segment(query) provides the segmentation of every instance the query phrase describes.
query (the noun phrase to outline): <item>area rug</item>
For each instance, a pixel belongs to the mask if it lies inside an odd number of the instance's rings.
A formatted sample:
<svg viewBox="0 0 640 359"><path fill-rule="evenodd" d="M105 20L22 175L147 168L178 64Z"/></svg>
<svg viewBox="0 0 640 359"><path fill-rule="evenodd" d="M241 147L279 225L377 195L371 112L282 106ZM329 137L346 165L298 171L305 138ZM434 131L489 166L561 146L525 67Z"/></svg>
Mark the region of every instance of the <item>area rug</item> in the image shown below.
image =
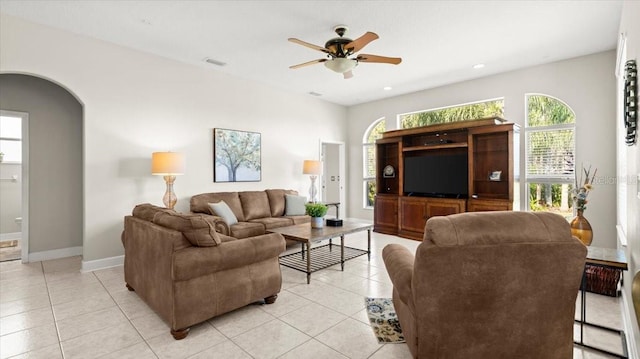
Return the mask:
<svg viewBox="0 0 640 359"><path fill-rule="evenodd" d="M393 305L392 299L388 298L365 298L366 309L370 324L379 343L406 343Z"/></svg>
<svg viewBox="0 0 640 359"><path fill-rule="evenodd" d="M0 248L6 248L13 247L17 246L18 243L17 240L10 240L6 241L0 241Z"/></svg>

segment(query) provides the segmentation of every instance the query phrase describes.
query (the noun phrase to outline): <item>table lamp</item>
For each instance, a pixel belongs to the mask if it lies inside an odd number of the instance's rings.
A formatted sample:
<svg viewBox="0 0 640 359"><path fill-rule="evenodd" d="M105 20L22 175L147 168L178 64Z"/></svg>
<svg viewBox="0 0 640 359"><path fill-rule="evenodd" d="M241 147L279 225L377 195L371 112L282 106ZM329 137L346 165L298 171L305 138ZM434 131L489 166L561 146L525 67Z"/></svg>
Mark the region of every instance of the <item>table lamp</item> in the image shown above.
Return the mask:
<svg viewBox="0 0 640 359"><path fill-rule="evenodd" d="M311 185L309 191L309 201L315 204L317 192L315 183L318 174L319 176L322 172L322 162L314 160L304 160L303 167L303 174L307 174L310 175Z"/></svg>
<svg viewBox="0 0 640 359"><path fill-rule="evenodd" d="M177 202L177 198L173 190L173 184L177 175L181 175L184 174L185 166L184 157L182 153L168 152L154 152L152 155L152 175L159 175L163 176L167 186L166 191L163 198L163 202L166 207L172 210Z"/></svg>

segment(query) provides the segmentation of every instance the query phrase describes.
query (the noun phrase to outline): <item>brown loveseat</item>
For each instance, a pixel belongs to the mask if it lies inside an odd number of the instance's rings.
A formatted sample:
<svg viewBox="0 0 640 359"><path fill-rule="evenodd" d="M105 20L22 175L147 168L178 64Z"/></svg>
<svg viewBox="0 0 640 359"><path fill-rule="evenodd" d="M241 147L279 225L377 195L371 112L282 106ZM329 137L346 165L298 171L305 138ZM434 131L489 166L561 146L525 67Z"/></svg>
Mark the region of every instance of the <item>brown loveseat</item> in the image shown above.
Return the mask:
<svg viewBox="0 0 640 359"><path fill-rule="evenodd" d="M216 233L212 221L201 215L185 214L147 204L135 206L131 216L125 216L122 240L125 248L124 274L127 287L132 290L170 325L171 333L176 340L186 337L190 326L257 301L274 302L281 288L282 280L278 257L286 249L283 236L274 233L242 239L238 239Z"/></svg>
<svg viewBox="0 0 640 359"><path fill-rule="evenodd" d="M473 212L442 217L432 217L426 223L423 243L418 246L415 257L405 248L396 244L387 245L383 250L383 258L394 287L393 302L407 343L414 358L571 358L573 351L573 330L575 305L585 263L586 247L578 240L572 237L567 221L557 214L520 212Z"/></svg>
<svg viewBox="0 0 640 359"><path fill-rule="evenodd" d="M190 212L208 215L215 217L215 224L218 232L237 238L245 238L265 234L267 229L293 225L310 222L310 217L301 212L294 215L285 215L287 211L286 205L287 201L285 195L297 196L297 192L292 190L274 189L268 189L263 191L220 192L199 194L191 197L190 204ZM230 208L238 222L231 225L227 224L221 217L212 212L209 203L217 203L223 200Z"/></svg>

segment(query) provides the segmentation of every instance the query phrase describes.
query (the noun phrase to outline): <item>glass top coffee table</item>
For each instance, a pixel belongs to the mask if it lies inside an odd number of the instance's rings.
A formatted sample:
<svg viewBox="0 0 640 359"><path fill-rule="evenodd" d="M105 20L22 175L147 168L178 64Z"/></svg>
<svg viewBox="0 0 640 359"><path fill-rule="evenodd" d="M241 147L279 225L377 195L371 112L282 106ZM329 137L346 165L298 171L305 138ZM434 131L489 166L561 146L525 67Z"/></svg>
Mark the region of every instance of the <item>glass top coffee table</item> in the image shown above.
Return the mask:
<svg viewBox="0 0 640 359"><path fill-rule="evenodd" d="M301 251L280 256L280 264L287 267L307 273L307 283L310 284L310 275L314 272L334 265L340 263L343 271L345 261L367 254L369 261L371 252L371 232L373 225L365 221L349 220L343 220L343 225L336 227L326 225L322 228L311 228L310 223L307 223L284 227L269 229L266 231L274 233L279 233L288 239L302 243L302 247ZM344 239L345 235L367 230L367 250L344 246ZM313 242L329 239L329 244L319 246L311 248ZM340 236L340 246L334 245L332 239Z"/></svg>

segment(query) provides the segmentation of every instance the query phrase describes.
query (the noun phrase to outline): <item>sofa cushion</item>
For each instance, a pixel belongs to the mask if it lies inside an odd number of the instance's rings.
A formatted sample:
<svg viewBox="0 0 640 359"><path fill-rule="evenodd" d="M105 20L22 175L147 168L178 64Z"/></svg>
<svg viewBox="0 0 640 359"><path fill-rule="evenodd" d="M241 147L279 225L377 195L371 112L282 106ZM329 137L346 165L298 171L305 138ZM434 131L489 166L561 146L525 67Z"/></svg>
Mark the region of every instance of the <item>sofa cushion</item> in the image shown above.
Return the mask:
<svg viewBox="0 0 640 359"><path fill-rule="evenodd" d="M267 194L271 211L271 216L276 217L283 216L285 212L285 205L286 207L285 198L285 194L296 195L299 193L293 190L275 189L268 189L264 191L267 193Z"/></svg>
<svg viewBox="0 0 640 359"><path fill-rule="evenodd" d="M303 196L285 194L285 213L284 215L288 216L292 216L305 215L306 211L305 205L307 201L307 198Z"/></svg>
<svg viewBox="0 0 640 359"><path fill-rule="evenodd" d="M269 204L269 200L265 191L244 191L239 193L240 200L244 215L244 221L249 221L253 219L271 217L271 210Z"/></svg>
<svg viewBox="0 0 640 359"><path fill-rule="evenodd" d="M235 224L239 221L229 206L224 201L220 201L216 203L210 203L208 204L210 208L212 214L221 217L228 226Z"/></svg>
<svg viewBox="0 0 640 359"><path fill-rule="evenodd" d="M190 202L190 212L211 214L210 208L207 203L216 203L220 201L224 201L230 207L238 221L245 221L241 203L239 197L238 192L216 192L214 193L205 193L192 196Z"/></svg>
<svg viewBox="0 0 640 359"><path fill-rule="evenodd" d="M221 243L221 239L216 232L213 224L205 219L202 215L192 214L182 214L175 212L168 212L159 212L155 215L152 222L155 224L182 232L192 245L202 247L215 246Z"/></svg>
<svg viewBox="0 0 640 359"><path fill-rule="evenodd" d="M265 229L264 225L260 223L244 222L239 222L229 227L231 232L230 236L237 238L245 238L252 237L260 235L265 234Z"/></svg>
<svg viewBox="0 0 640 359"><path fill-rule="evenodd" d="M286 217L269 217L265 218L256 219L249 221L252 223L261 223L266 229L277 228L286 226L290 226L294 224L293 219Z"/></svg>

